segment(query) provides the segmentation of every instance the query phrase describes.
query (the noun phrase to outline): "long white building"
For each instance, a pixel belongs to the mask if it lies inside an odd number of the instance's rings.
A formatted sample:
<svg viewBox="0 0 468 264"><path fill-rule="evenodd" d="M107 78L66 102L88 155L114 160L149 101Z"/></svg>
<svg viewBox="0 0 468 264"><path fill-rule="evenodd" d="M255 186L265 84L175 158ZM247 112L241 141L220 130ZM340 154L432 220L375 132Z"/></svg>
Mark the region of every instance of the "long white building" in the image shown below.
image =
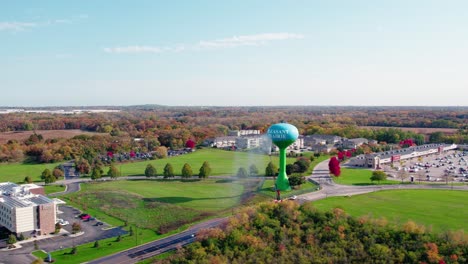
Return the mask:
<svg viewBox="0 0 468 264"><path fill-rule="evenodd" d="M43 195L43 188L33 184L19 185L9 182L0 183L0 225L17 234L23 233L28 234L46 234L54 232L56 220L56 206L53 200L50 199Z"/></svg>
<svg viewBox="0 0 468 264"><path fill-rule="evenodd" d="M349 165L354 166L374 168L374 169L379 168L381 164L386 164L408 159L424 156L432 154L441 154L446 151L456 149L458 145L452 144L453 145L445 144L428 144L424 145L382 152L362 155L355 157L350 160Z"/></svg>

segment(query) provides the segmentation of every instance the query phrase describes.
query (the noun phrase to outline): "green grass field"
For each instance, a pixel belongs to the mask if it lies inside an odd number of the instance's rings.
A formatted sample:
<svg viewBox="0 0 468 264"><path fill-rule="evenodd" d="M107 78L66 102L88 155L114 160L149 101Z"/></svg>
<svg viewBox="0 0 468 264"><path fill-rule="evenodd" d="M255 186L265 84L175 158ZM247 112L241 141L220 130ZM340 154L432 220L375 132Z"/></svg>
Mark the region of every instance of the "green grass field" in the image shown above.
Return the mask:
<svg viewBox="0 0 468 264"><path fill-rule="evenodd" d="M47 168L51 170L55 167L61 163L41 164L30 164L15 163L11 164L0 164L0 182L8 182L6 181L17 183L23 183L26 176L30 176L34 182L38 182L42 181L40 178L42 172Z"/></svg>
<svg viewBox="0 0 468 264"><path fill-rule="evenodd" d="M384 217L390 222L399 225L403 224L410 220L431 228L434 232L439 232L447 230L461 230L468 231L468 226L467 222L468 216L468 192L464 191L438 190L394 190L390 191L383 191L367 194L357 195L350 197L333 197L317 201L312 203L319 209L324 210L329 210L333 208L342 208L349 214L356 217L365 216L370 216L373 218L379 218Z"/></svg>
<svg viewBox="0 0 468 264"><path fill-rule="evenodd" d="M138 161L120 164L116 163L117 168L121 171L122 176L142 176L146 167L149 163L153 164L157 169L158 175L162 175L163 169L167 163L171 163L174 169L175 175L181 175L182 166L186 163L190 164L194 175L198 174L200 168L204 161L208 161L212 169L212 175L234 175L241 166L248 170L250 165L255 164L259 171L259 175L264 175L265 169L270 160L278 164L278 157L244 152L227 151L216 149L201 149L193 153L179 156L156 160ZM15 163L13 164L0 164L0 182L8 182L23 183L25 177L30 176L36 182L41 182L40 175L45 168L52 169L61 163L43 164L29 164ZM286 162L291 163L295 162L295 158L288 158ZM104 168L104 174L108 172L108 168Z"/></svg>
<svg viewBox="0 0 468 264"><path fill-rule="evenodd" d="M167 163L171 163L174 169L174 173L177 175L181 175L182 166L187 162L191 167L194 175L197 175L204 161L208 161L212 169L212 175L231 175L236 174L237 170L241 167L248 169L250 165L255 164L259 171L259 175L264 175L266 166L270 160L276 164L280 163L278 157L273 156L263 155L245 152L228 151L216 149L202 149L189 154L173 157L157 160L140 161L131 163L117 164L118 168L123 176L144 175L144 171L146 167L150 163L156 167L158 175L162 175L164 167ZM287 163L292 163L296 160L293 158L288 158ZM104 172L107 173L107 167Z"/></svg>
<svg viewBox="0 0 468 264"><path fill-rule="evenodd" d="M182 181L176 180L142 180L118 181L86 184L82 184L82 192L67 195L67 200L101 219L114 225L121 225L123 221L143 227L156 230L162 226L169 226L183 223L187 223L205 216L236 206L240 201L244 186L238 182L232 182L224 180L209 179L207 180Z"/></svg>
<svg viewBox="0 0 468 264"><path fill-rule="evenodd" d="M61 192L65 191L65 185L48 185L44 186L45 193L48 194L54 193Z"/></svg>
<svg viewBox="0 0 468 264"><path fill-rule="evenodd" d="M372 175L372 171L367 169L355 169L341 168L341 175L338 177L333 177L334 182L339 184L348 185L374 185L381 184L379 185L388 184L398 184L401 182L397 181L387 180L379 182L373 182L369 179Z"/></svg>
<svg viewBox="0 0 468 264"><path fill-rule="evenodd" d="M316 191L318 188L318 186L308 181L305 184L301 185L301 189L294 189L290 191L285 191L281 192L282 199L284 199L293 196L291 195L296 195L303 194L303 193ZM265 180L261 189L259 193L265 195L274 199L276 198L276 192L273 190L274 186L274 180Z"/></svg>
<svg viewBox="0 0 468 264"><path fill-rule="evenodd" d="M77 255L70 255L71 248L64 249L52 252L51 253L52 258L56 261L54 263L67 264L84 263L88 261L96 259L105 256L139 245L158 239L165 237L178 232L183 231L185 227L163 235L156 235L153 231L146 229L139 229L135 230L133 236L123 235L121 241L117 242L115 237L102 240L99 241L99 248L94 248L94 242L92 242L77 246ZM44 259L47 255L42 251L38 250L31 253L38 258Z"/></svg>

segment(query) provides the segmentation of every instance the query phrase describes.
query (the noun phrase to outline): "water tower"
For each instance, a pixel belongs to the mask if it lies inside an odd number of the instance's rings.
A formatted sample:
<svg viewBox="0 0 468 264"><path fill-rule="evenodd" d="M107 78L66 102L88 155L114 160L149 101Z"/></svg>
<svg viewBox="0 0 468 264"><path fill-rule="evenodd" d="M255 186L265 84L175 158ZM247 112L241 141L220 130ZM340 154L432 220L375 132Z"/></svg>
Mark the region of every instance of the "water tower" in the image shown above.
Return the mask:
<svg viewBox="0 0 468 264"><path fill-rule="evenodd" d="M295 126L285 123L279 123L271 126L268 130L268 134L272 141L279 149L279 156L280 160L279 172L275 185L277 190L282 191L286 191L291 190L286 172L286 148L290 145L296 141L299 135L298 130ZM278 197L279 199L279 192Z"/></svg>

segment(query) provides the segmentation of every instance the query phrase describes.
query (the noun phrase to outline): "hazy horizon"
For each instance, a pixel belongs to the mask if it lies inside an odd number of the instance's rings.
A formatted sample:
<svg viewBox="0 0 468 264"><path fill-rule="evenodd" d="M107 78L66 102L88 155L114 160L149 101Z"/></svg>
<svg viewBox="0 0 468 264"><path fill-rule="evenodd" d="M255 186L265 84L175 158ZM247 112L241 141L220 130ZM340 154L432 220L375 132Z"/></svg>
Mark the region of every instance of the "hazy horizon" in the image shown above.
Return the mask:
<svg viewBox="0 0 468 264"><path fill-rule="evenodd" d="M127 2L99 1L60 2L52 1L28 1L3 3L0 19L0 63L1 107L121 106L155 104L166 106L390 106L468 107L468 81L466 74L468 55L468 16L464 13L468 8L468 2L459 0L449 1L407 1L399 0L388 2L335 0L331 1L250 1L224 2L201 1L187 3L148 1Z"/></svg>

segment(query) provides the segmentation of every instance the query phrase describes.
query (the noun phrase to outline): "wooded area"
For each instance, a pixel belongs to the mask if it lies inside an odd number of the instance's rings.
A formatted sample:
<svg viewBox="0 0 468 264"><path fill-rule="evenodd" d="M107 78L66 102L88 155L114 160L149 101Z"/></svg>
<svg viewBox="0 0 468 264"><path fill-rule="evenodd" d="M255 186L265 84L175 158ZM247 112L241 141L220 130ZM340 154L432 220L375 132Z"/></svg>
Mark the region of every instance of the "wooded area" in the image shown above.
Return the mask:
<svg viewBox="0 0 468 264"><path fill-rule="evenodd" d="M330 212L322 212L315 209L312 203L307 203L301 206L294 202L286 201L281 203L267 203L245 209L230 218L227 224L220 228L207 229L200 231L197 235L197 241L186 248L179 249L178 253L158 263L466 263L468 259L468 237L462 232L448 232L437 235L425 232L424 228L410 221L397 228L388 224L385 219L371 220L365 217L359 218L350 217L341 209L337 208Z"/></svg>
<svg viewBox="0 0 468 264"><path fill-rule="evenodd" d="M273 123L283 121L296 125L301 135L320 134L331 134L349 138L356 138L360 137L377 140L386 143L397 143L402 140L412 138L418 145L425 142L468 143L468 109L452 107L412 107L235 107L182 107L140 106L136 107L122 107L119 113L87 113L72 115L63 115L40 113L14 113L0 115L0 132L23 131L34 131L27 139L12 140L0 145L0 162L17 162L25 160L35 162L57 162L87 155L105 154L107 152L152 151L161 145L174 150L185 147L188 141L200 146L206 139L227 135L229 130L257 129L263 132ZM441 127L457 129L455 133L433 132L428 137L411 131L404 131L394 127ZM42 136L38 130L66 130L77 131L104 133L97 135L80 135L69 138L66 133L55 138ZM392 128L367 129L359 126L392 126ZM135 138L141 139L138 143Z"/></svg>

